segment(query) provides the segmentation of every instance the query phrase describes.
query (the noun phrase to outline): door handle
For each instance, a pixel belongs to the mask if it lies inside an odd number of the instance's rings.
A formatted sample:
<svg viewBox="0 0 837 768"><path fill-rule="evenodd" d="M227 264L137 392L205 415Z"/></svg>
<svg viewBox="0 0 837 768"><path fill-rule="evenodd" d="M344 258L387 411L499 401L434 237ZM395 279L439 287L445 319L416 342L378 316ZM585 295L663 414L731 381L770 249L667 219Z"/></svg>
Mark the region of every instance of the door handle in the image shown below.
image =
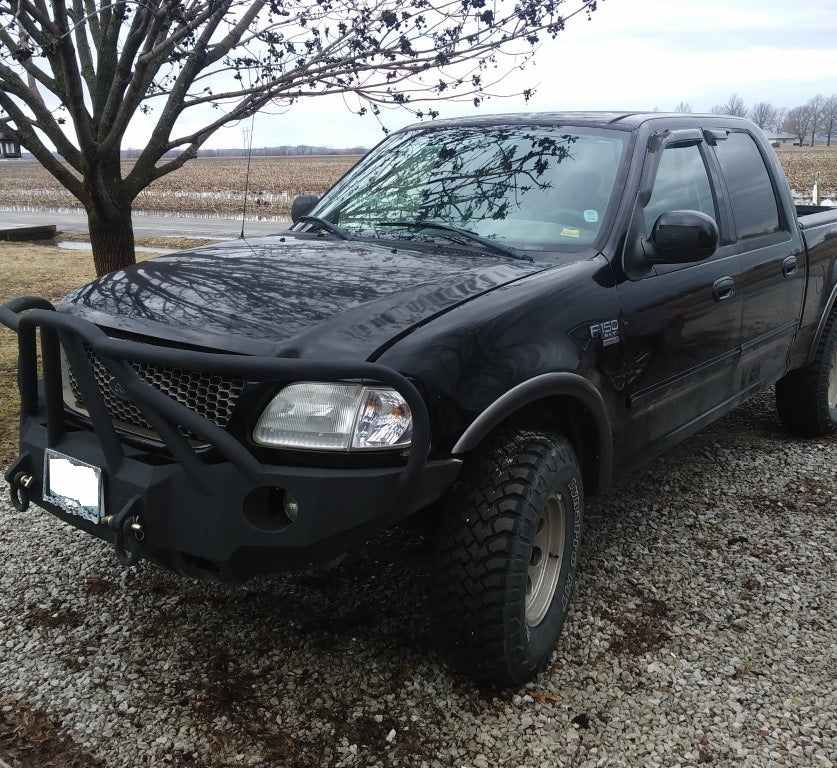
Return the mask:
<svg viewBox="0 0 837 768"><path fill-rule="evenodd" d="M728 276L726 276L716 280L713 284L713 295L716 301L725 301L735 296L735 282L733 278Z"/></svg>
<svg viewBox="0 0 837 768"><path fill-rule="evenodd" d="M785 278L789 278L798 271L799 265L798 260L796 255L790 255L783 260L782 272Z"/></svg>

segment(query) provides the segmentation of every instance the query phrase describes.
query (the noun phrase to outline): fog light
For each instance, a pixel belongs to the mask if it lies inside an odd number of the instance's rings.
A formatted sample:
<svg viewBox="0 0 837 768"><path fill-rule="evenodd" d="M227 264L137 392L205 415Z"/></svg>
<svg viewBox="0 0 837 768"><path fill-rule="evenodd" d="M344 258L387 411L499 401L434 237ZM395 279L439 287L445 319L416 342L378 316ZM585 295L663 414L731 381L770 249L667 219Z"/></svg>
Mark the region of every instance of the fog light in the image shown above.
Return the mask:
<svg viewBox="0 0 837 768"><path fill-rule="evenodd" d="M299 511L299 505L297 500L293 497L287 494L285 496L284 511L287 518L290 522L294 522L298 519Z"/></svg>

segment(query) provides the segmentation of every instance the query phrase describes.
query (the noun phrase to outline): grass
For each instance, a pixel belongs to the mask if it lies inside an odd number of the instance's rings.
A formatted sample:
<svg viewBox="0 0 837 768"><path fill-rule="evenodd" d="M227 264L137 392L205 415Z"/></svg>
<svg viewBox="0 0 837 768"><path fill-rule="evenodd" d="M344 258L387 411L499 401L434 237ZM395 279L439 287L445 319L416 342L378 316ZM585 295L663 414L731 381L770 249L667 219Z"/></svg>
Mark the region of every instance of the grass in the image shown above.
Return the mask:
<svg viewBox="0 0 837 768"><path fill-rule="evenodd" d="M5 242L0 245L0 304L16 296L35 294L56 302L70 291L96 277L92 257L88 252L59 249L54 243L17 243ZM19 404L16 380L17 362L17 335L0 325L0 469L4 468L16 457L17 447ZM188 241L192 245L198 245L202 241ZM143 240L137 244L151 245Z"/></svg>
<svg viewBox="0 0 837 768"><path fill-rule="evenodd" d="M216 241L207 239L159 235L147 235L140 237L136 237L136 246L162 248L173 250L189 249L212 243ZM59 231L56 236L56 241L89 243L89 237L87 233L81 232Z"/></svg>
<svg viewBox="0 0 837 768"><path fill-rule="evenodd" d="M52 244L30 243L3 243L0 247L0 302L4 302L15 296L37 294L56 301L70 290L90 280L95 274L92 259L82 252L63 250ZM18 431L19 401L16 381L17 361L17 335L0 326L0 468L6 467L16 456Z"/></svg>

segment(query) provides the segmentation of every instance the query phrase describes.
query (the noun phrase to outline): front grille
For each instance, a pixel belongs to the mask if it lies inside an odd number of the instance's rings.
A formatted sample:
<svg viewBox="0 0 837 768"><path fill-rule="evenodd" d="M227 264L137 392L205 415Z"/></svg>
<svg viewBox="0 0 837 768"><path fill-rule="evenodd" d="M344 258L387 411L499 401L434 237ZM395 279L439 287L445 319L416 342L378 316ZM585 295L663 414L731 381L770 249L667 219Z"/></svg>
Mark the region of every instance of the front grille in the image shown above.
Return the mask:
<svg viewBox="0 0 837 768"><path fill-rule="evenodd" d="M157 389L221 428L226 428L244 387L245 380L137 362L127 362L139 376ZM144 417L139 407L125 397L121 385L89 346L85 344L85 351L92 366L98 391L116 426L156 437L153 428ZM71 408L86 411L79 385L71 366L67 365L65 369L74 403L67 403ZM195 437L189 431L182 430L188 437ZM66 391L65 400L70 393Z"/></svg>

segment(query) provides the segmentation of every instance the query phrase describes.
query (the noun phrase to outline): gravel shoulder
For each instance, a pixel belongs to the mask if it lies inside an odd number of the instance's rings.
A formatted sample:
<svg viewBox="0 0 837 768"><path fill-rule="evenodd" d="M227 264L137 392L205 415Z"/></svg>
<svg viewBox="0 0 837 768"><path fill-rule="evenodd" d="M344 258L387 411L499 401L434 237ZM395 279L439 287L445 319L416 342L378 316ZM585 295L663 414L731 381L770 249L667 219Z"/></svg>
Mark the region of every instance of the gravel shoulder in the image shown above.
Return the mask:
<svg viewBox="0 0 837 768"><path fill-rule="evenodd" d="M526 689L505 693L480 689L447 671L431 644L426 594L428 561L421 538L407 531L386 535L330 573L304 572L229 587L176 578L144 564L123 571L105 547L33 508L21 515L0 501L0 755L15 768L34 766L343 766L664 766L708 764L726 766L835 766L837 757L837 437L805 442L784 435L767 392L650 466L639 478L589 505L575 606L548 670Z"/></svg>

